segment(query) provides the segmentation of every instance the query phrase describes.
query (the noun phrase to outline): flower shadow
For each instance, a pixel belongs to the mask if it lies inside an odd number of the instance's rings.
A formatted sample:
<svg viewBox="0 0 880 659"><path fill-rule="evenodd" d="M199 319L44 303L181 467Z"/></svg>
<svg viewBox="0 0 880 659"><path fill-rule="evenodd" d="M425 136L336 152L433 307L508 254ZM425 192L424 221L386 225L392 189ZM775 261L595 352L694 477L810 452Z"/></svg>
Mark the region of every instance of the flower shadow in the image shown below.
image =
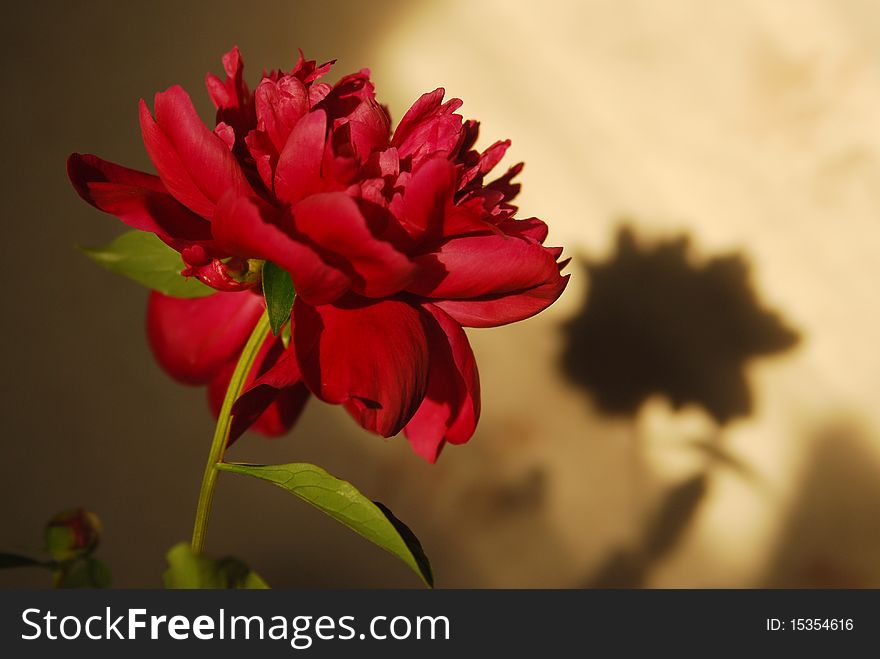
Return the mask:
<svg viewBox="0 0 880 659"><path fill-rule="evenodd" d="M564 326L565 345L560 365L567 379L588 391L603 412L615 415L634 415L648 397L659 394L669 399L675 409L693 403L705 409L720 425L750 414L753 404L744 369L750 359L787 350L800 340L799 334L776 313L762 306L751 284L746 257L735 252L701 260L693 259L689 236L683 235L651 244L639 240L632 228L624 226L618 232L615 253L605 262L584 260L589 282L588 296L580 311Z"/></svg>

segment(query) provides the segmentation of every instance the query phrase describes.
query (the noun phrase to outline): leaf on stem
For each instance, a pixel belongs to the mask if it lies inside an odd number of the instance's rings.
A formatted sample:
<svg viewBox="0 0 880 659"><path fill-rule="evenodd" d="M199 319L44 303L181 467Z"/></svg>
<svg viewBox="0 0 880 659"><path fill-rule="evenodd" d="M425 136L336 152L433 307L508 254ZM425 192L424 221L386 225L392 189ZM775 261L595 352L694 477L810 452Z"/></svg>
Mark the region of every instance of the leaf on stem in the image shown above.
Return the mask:
<svg viewBox="0 0 880 659"><path fill-rule="evenodd" d="M262 285L272 332L274 336L278 336L282 328L290 317L295 295L295 289L290 274L285 270L267 260L262 267Z"/></svg>
<svg viewBox="0 0 880 659"><path fill-rule="evenodd" d="M180 273L184 265L179 253L168 246L152 233L137 231L131 231L123 234L104 246L92 248L79 248L91 259L100 266L129 278L149 288L170 296L184 298L202 297L213 294L214 290L196 279L183 277Z"/></svg>
<svg viewBox="0 0 880 659"><path fill-rule="evenodd" d="M26 556L10 553L1 552L0 555L0 569L6 569L24 567L41 567L48 568L51 566L46 563Z"/></svg>
<svg viewBox="0 0 880 659"><path fill-rule="evenodd" d="M369 500L348 482L336 478L321 468L308 463L296 463L273 466L220 463L216 469L250 476L270 482L294 494L364 537L399 558L421 577L429 587L433 587L433 576L429 561L415 535L383 505Z"/></svg>

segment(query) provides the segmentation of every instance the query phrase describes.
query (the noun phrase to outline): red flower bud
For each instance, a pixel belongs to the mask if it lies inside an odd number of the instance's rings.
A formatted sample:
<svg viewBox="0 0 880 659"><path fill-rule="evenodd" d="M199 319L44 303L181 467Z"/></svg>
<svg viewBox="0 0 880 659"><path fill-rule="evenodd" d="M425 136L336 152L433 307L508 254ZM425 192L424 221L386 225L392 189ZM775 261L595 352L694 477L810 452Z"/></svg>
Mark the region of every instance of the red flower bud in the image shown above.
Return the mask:
<svg viewBox="0 0 880 659"><path fill-rule="evenodd" d="M46 527L46 548L55 560L62 561L93 552L99 542L102 530L101 523L95 514L80 508L76 508L59 513L52 517Z"/></svg>

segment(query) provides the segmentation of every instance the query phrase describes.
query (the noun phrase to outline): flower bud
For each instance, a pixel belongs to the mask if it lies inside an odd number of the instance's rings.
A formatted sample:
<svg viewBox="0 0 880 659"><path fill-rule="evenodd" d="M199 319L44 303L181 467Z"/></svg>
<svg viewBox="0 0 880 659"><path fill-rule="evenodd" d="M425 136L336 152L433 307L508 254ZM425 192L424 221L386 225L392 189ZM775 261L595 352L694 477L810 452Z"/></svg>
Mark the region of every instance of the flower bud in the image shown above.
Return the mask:
<svg viewBox="0 0 880 659"><path fill-rule="evenodd" d="M76 508L59 513L52 517L46 527L46 548L55 560L63 561L90 553L98 546L102 529L100 521L95 514L80 508Z"/></svg>

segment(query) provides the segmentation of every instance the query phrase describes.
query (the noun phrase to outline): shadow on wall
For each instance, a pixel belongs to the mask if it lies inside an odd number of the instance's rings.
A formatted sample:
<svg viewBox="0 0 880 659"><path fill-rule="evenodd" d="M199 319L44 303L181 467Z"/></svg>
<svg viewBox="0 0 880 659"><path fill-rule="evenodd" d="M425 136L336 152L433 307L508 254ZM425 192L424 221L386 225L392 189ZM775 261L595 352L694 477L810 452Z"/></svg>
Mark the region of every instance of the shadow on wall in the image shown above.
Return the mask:
<svg viewBox="0 0 880 659"><path fill-rule="evenodd" d="M728 469L754 486L761 488L764 484L758 474L723 447L720 434L716 434L712 439L693 443L691 448L703 454L704 466L700 471L668 489L653 509L648 512L636 541L629 546L614 549L584 581L583 588L636 588L648 585L652 570L677 547L700 512L718 469Z"/></svg>
<svg viewBox="0 0 880 659"><path fill-rule="evenodd" d="M632 588L644 586L654 565L674 549L700 509L708 489L708 471L696 475L673 487L646 520L639 541L633 546L612 551L595 573L588 578L584 586L588 588Z"/></svg>
<svg viewBox="0 0 880 659"><path fill-rule="evenodd" d="M566 377L589 393L601 411L608 414L635 416L644 401L655 394L667 397L676 409L690 403L702 407L720 426L752 412L752 399L744 368L751 358L785 351L799 342L799 335L776 313L763 307L753 287L746 258L737 252L699 260L694 254L689 237L684 235L651 243L639 240L631 228L624 226L619 230L615 252L604 262L586 262L585 269L589 279L587 298L580 312L566 324L561 366ZM727 451L719 431L691 446L703 455L704 467L697 473L668 489L646 516L638 536L631 545L612 550L583 584L587 587L637 587L647 585L653 568L676 548L702 508L717 468L728 468L754 483L756 474Z"/></svg>
<svg viewBox="0 0 880 659"><path fill-rule="evenodd" d="M780 588L804 587L815 588L880 588L880 563L876 560L880 550L880 467L873 445L876 441L854 422L842 419L829 423L812 437L812 452L806 463L786 520L780 527L777 544L766 566L763 587Z"/></svg>
<svg viewBox="0 0 880 659"><path fill-rule="evenodd" d="M590 290L581 311L565 325L565 348L561 356L564 375L591 394L602 411L612 414L633 415L649 396L659 394L668 398L676 409L691 402L702 407L720 424L751 413L752 402L743 367L750 358L784 351L798 343L799 336L779 315L763 307L751 286L748 263L741 254L727 254L700 261L693 257L687 235L643 245L629 226L619 229L615 254L604 262L586 262Z"/></svg>

